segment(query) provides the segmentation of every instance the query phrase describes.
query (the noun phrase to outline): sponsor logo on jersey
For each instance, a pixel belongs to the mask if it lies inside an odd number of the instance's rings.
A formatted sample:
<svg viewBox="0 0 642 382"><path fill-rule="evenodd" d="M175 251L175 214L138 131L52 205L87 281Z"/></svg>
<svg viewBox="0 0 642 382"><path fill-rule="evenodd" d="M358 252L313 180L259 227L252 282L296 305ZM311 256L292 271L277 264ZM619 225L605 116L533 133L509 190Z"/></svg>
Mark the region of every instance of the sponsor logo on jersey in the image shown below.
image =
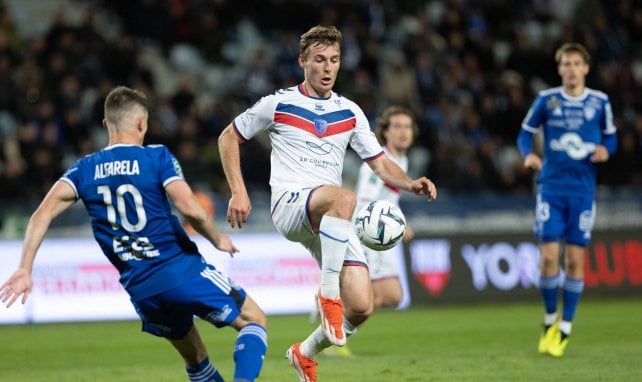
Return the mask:
<svg viewBox="0 0 642 382"><path fill-rule="evenodd" d="M550 145L551 149L555 151L561 151L566 152L569 157L576 160L581 160L595 151L595 144L590 142L584 142L578 133L569 132L564 134L558 139L551 140Z"/></svg>
<svg viewBox="0 0 642 382"><path fill-rule="evenodd" d="M310 141L306 141L306 145L313 153L321 155L325 155L329 154L332 150L333 149L333 145L329 143L325 142L326 143L319 144Z"/></svg>

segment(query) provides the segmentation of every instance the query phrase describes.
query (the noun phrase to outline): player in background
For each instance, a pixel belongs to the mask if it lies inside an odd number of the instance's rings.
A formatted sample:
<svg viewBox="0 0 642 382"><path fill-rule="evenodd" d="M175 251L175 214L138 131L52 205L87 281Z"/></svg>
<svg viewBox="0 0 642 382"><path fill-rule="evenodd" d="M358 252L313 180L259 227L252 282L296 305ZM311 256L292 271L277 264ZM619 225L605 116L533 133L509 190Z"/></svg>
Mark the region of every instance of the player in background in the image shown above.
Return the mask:
<svg viewBox="0 0 642 382"><path fill-rule="evenodd" d="M285 355L303 382L317 381L315 357L330 345L344 346L347 339L369 316L373 309L371 284L364 254L351 222L356 200L354 192L341 187L341 174L348 144L387 183L397 188L426 196L430 201L436 197L436 189L433 183L425 177L410 179L401 168L386 156L370 129L367 119L359 106L332 90L340 67L342 33L332 26L315 26L301 36L298 62L304 73L304 81L296 86L278 91L262 98L251 107L236 117L219 137L219 149L224 170L231 192L227 216L228 221L232 227L243 227L251 210L251 204L240 167L240 144L267 130L272 144L270 184L272 190L271 215L277 229L286 239L300 243L309 250L321 268L321 285L316 295L322 324L305 340L290 347Z"/></svg>
<svg viewBox="0 0 642 382"><path fill-rule="evenodd" d="M391 106L385 110L377 120L375 134L387 156L395 162L403 171L408 172L408 160L407 153L419 131L411 111L399 106ZM375 310L384 307L397 307L403 298L401 283L399 277L399 271L396 266L395 257L389 251L376 251L363 246L369 268L373 289ZM369 166L363 164L359 171L356 188L357 203L355 213L371 202L377 200L386 200L399 207L400 190L392 185L384 182L375 174ZM407 225L402 241L407 243L415 236L411 227Z"/></svg>
<svg viewBox="0 0 642 382"><path fill-rule="evenodd" d="M535 215L535 233L539 240L541 257L539 286L545 309L544 328L539 340L538 351L560 358L568 344L572 323L584 286L584 252L590 240L595 217L596 163L607 161L616 150L617 140L611 105L605 93L585 87L585 79L589 71L590 56L585 47L575 42L561 45L555 55L562 86L541 91L532 105L522 124L517 140L519 150L524 159L524 166L539 172L537 176L538 186ZM544 139L543 160L533 149L533 135L541 130ZM562 287L562 312L560 320L557 313L558 291ZM560 271L560 256L564 253L564 278Z"/></svg>
<svg viewBox="0 0 642 382"><path fill-rule="evenodd" d="M18 268L0 288L0 300L9 307L21 296L24 305L32 289L31 273L36 254L52 220L80 198L89 212L93 234L103 252L120 273L120 279L143 323L141 330L167 339L184 359L189 381L224 381L219 372L212 364L192 317L196 315L218 327L231 326L240 332L232 350L235 362L234 382L254 381L260 372L267 345L266 318L259 307L245 291L203 259L194 243L189 239L176 216L172 215L168 195L174 205L193 227L219 250L232 254L238 251L229 237L218 232L211 216L207 214L184 179L178 162L164 145L141 146L148 127L148 111L146 97L138 91L125 87L117 87L110 92L105 101L105 117L103 124L109 135L108 147L76 161L52 187L30 219L26 230L21 260Z"/></svg>
<svg viewBox="0 0 642 382"><path fill-rule="evenodd" d="M375 134L387 156L395 162L403 171L408 172L408 160L407 153L419 131L411 111L403 107L397 106L389 106L377 120ZM373 289L374 310L387 307L397 307L403 298L403 292L396 260L395 250L377 251L362 245L366 257ZM382 181L365 162L360 168L356 186L356 192L357 202L355 210L355 214L362 208L371 202L377 200L386 200L399 207L400 190L393 186ZM351 356L352 352L345 346L343 347L331 347L328 351L328 355L343 356ZM407 225L402 240L407 243L415 236L411 227ZM316 311L311 314L316 318Z"/></svg>

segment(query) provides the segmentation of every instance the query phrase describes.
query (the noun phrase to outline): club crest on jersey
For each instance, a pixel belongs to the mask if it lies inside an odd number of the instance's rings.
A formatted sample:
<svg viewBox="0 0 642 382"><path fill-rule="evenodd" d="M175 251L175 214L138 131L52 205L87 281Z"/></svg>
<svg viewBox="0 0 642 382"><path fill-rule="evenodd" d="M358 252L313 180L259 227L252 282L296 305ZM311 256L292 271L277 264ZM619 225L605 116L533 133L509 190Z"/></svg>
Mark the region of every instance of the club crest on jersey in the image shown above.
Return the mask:
<svg viewBox="0 0 642 382"><path fill-rule="evenodd" d="M320 137L323 136L326 131L327 131L328 125L327 121L323 119L315 119L314 122L314 126L316 134L316 135Z"/></svg>
<svg viewBox="0 0 642 382"><path fill-rule="evenodd" d="M586 119L590 121L591 120L595 117L596 113L596 109L592 107L585 107L584 110L584 115Z"/></svg>

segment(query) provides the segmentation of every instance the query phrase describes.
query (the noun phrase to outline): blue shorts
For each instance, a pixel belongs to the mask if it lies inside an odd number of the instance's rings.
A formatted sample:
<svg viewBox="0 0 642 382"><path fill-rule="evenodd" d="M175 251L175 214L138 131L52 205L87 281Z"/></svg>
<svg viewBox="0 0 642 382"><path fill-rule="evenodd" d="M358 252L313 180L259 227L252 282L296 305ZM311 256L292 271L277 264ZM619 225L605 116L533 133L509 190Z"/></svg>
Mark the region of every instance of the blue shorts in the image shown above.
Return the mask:
<svg viewBox="0 0 642 382"><path fill-rule="evenodd" d="M239 315L247 293L229 278L217 270L210 264L206 264L203 270L200 274L177 287L148 298L132 302L143 323L142 330L154 335L170 339L183 339L193 325L193 316L197 316L219 327L227 326Z"/></svg>
<svg viewBox="0 0 642 382"><path fill-rule="evenodd" d="M537 196L534 233L542 243L549 242L560 241L584 247L587 246L590 241L595 218L595 202L592 196L561 195L542 193L540 192Z"/></svg>

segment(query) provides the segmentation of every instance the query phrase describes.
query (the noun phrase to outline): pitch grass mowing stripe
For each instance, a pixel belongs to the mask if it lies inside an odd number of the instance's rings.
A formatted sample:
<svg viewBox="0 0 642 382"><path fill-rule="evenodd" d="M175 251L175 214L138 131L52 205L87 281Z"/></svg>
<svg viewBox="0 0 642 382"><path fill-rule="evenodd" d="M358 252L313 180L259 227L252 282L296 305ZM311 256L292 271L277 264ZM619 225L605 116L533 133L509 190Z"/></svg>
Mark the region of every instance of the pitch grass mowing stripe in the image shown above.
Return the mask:
<svg viewBox="0 0 642 382"><path fill-rule="evenodd" d="M561 360L539 355L536 349L543 309L535 302L525 304L416 307L402 312L382 311L374 315L348 343L356 356L348 359L320 357L318 372L320 381L347 381L351 382L392 381L642 381L642 302L640 298L617 300L584 300L580 305L567 353ZM52 324L13 326L0 326L0 381L89 381L186 381L182 361L166 341L140 332L139 322L121 322ZM304 338L313 328L305 315L269 317L269 347L260 382L296 381L296 376L283 357L286 350L291 344ZM231 329L217 330L202 321L197 322L214 363L228 380L232 379L232 346L237 333Z"/></svg>

